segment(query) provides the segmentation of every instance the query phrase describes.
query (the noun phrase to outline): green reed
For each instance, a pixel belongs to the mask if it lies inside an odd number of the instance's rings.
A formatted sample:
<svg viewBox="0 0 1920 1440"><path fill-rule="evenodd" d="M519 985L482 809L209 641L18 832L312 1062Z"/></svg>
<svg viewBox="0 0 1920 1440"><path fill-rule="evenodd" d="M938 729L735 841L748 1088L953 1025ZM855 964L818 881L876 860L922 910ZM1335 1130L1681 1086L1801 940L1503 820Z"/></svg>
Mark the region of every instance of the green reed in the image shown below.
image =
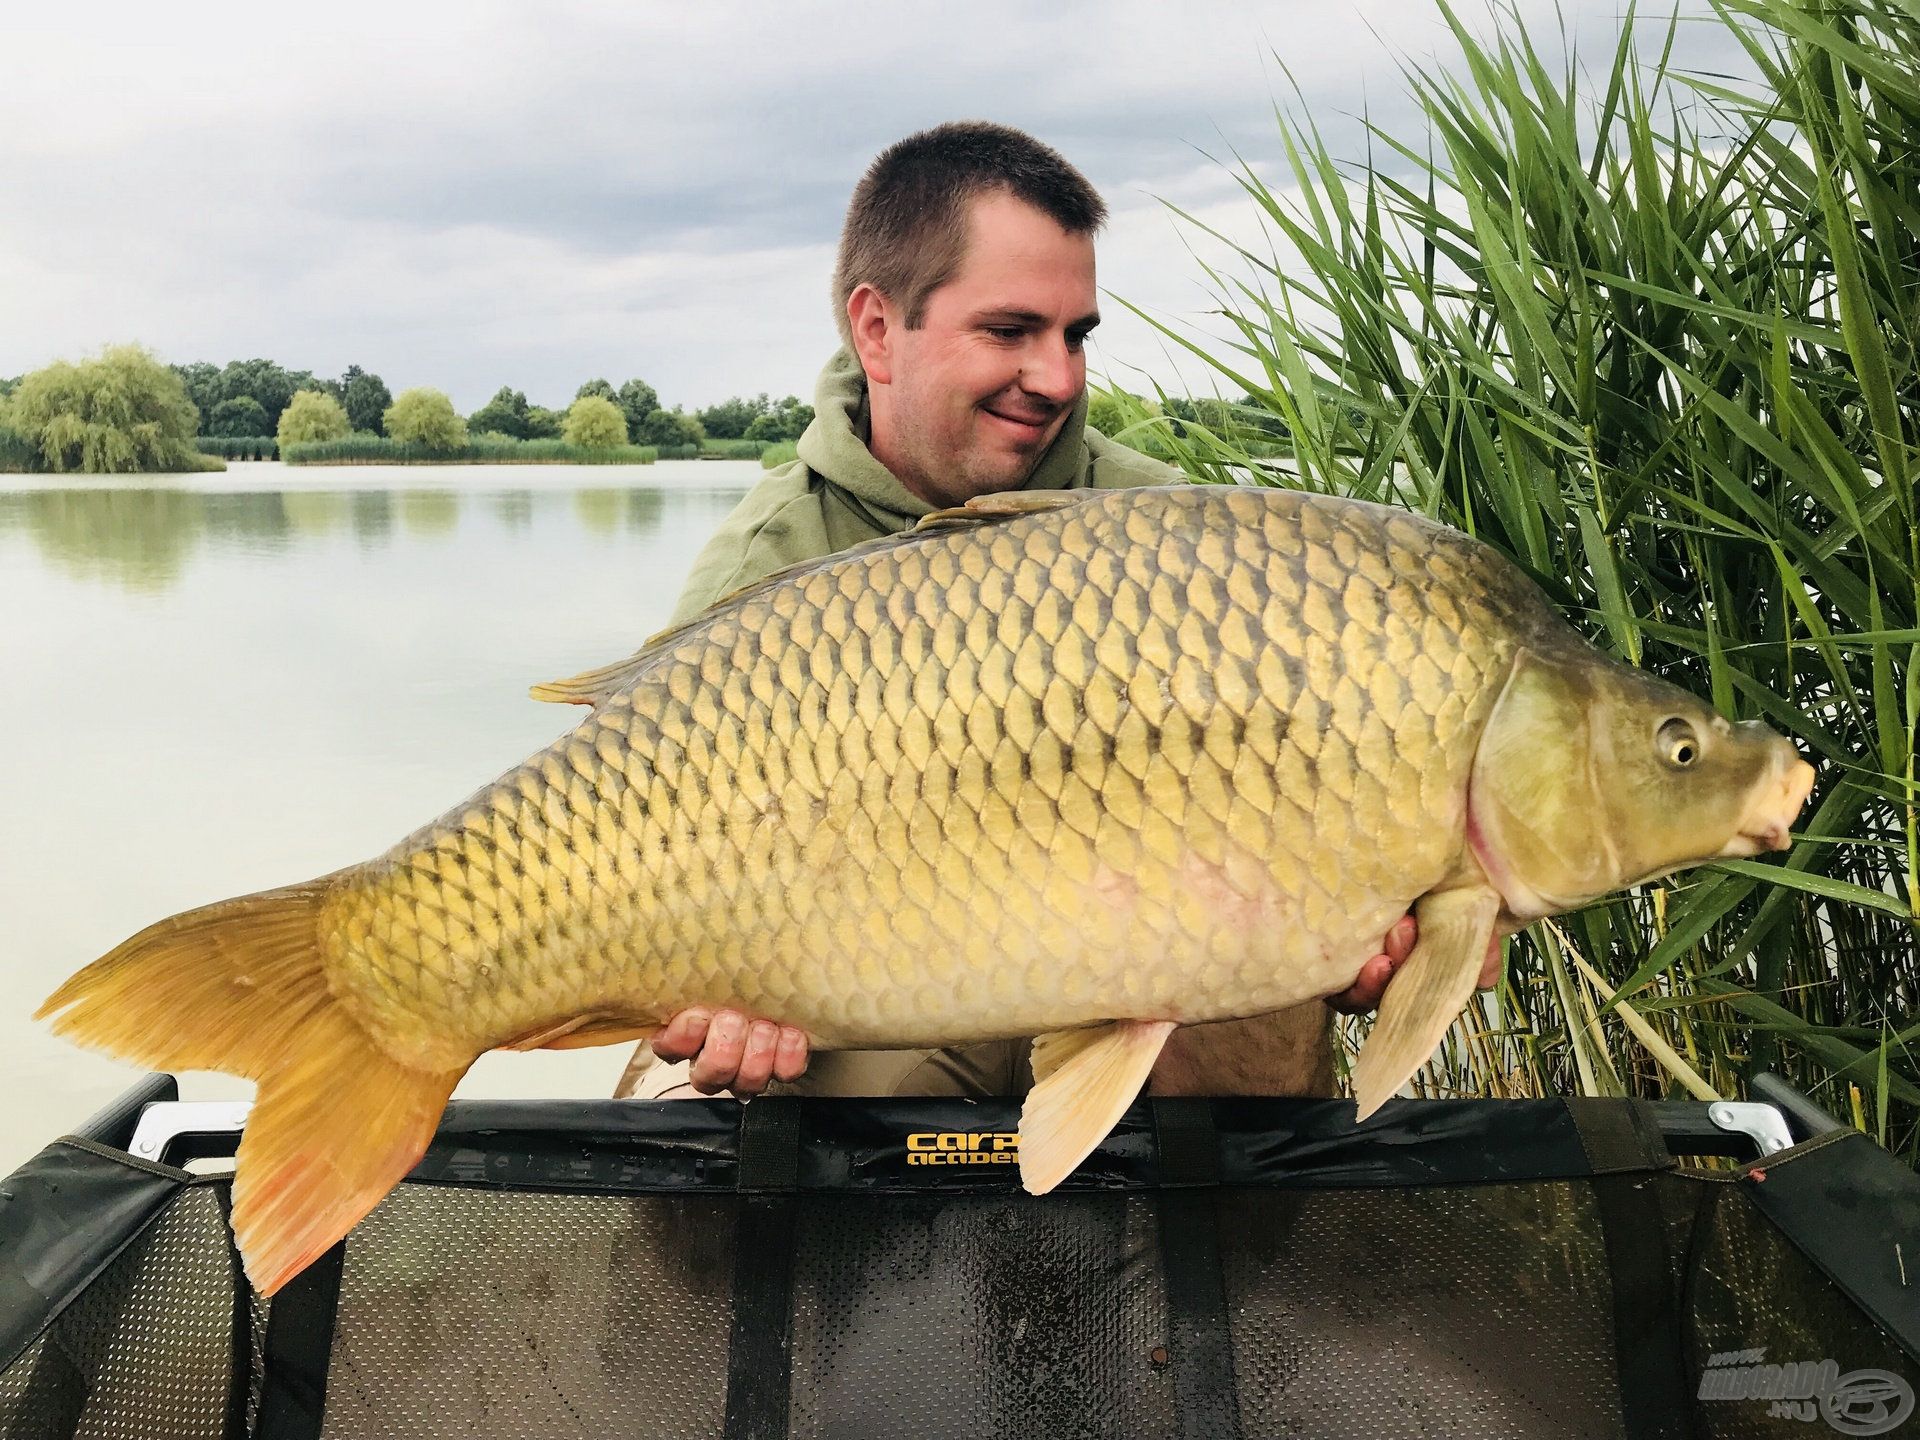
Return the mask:
<svg viewBox="0 0 1920 1440"><path fill-rule="evenodd" d="M1516 936L1503 985L1465 1017L1419 1082L1428 1093L1735 1093L1758 1068L1778 1069L1910 1159L1920 1153L1920 957L1916 951L1914 738L1920 703L1920 532L1913 495L1920 417L1920 11L1905 0L1715 0L1714 22L1737 36L1762 79L1749 89L1671 68L1675 23L1626 25L1603 67L1548 61L1513 8L1495 11L1500 38L1484 41L1441 0L1465 64L1403 72L1425 122L1416 134L1371 127L1371 164L1342 166L1310 123L1279 114L1280 175L1269 181L1237 157L1234 172L1272 241L1206 272L1233 337L1225 344L1153 322L1218 376L1218 387L1282 422L1290 455L1224 409L1217 424L1170 426L1147 405L1116 394L1128 424L1203 479L1247 478L1403 504L1474 533L1521 563L1598 646L1791 735L1821 774L1793 850L1783 861L1722 862Z"/></svg>
<svg viewBox="0 0 1920 1440"><path fill-rule="evenodd" d="M271 461L279 458L279 445L276 437L275 436L217 437L201 436L196 438L195 447L198 453L222 458L255 461Z"/></svg>

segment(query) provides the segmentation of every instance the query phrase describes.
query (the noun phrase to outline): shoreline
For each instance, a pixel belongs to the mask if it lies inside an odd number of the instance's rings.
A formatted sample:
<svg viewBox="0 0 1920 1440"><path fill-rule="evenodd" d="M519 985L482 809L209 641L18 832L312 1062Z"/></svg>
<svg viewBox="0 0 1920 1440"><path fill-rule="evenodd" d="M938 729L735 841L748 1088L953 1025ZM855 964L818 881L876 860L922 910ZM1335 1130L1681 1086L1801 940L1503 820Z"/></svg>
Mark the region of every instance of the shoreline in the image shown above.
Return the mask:
<svg viewBox="0 0 1920 1440"><path fill-rule="evenodd" d="M280 461L230 461L225 471L140 472L107 474L0 472L0 496L63 491L168 491L190 493L285 491L444 489L449 491L640 489L701 491L749 489L765 475L757 460L689 460L617 465L582 465L565 462L477 462L454 465L434 464L384 465L366 464L288 465ZM383 474L405 469L405 476Z"/></svg>

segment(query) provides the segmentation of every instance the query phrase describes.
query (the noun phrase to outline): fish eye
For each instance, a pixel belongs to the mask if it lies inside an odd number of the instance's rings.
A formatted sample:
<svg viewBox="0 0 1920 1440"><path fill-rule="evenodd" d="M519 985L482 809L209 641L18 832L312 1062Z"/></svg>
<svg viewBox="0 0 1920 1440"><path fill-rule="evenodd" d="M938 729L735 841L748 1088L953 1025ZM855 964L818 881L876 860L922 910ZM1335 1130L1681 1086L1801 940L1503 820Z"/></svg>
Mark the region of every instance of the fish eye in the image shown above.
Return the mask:
<svg viewBox="0 0 1920 1440"><path fill-rule="evenodd" d="M1663 762L1678 769L1688 768L1698 760L1701 749L1700 740L1693 726L1683 718L1671 717L1662 723L1656 734L1656 745Z"/></svg>

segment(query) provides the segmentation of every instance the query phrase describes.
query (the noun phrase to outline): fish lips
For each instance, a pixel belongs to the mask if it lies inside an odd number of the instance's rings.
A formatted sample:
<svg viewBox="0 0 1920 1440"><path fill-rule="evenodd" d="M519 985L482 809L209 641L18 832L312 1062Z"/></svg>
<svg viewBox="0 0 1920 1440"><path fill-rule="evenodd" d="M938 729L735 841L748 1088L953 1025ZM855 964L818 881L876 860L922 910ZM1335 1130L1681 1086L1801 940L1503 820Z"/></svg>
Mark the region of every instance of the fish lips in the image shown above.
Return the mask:
<svg viewBox="0 0 1920 1440"><path fill-rule="evenodd" d="M1717 858L1746 858L1770 851L1785 851L1791 847L1791 826L1803 807L1815 781L1815 773L1811 765L1799 758L1789 745L1771 776L1757 787L1739 831L1718 853Z"/></svg>

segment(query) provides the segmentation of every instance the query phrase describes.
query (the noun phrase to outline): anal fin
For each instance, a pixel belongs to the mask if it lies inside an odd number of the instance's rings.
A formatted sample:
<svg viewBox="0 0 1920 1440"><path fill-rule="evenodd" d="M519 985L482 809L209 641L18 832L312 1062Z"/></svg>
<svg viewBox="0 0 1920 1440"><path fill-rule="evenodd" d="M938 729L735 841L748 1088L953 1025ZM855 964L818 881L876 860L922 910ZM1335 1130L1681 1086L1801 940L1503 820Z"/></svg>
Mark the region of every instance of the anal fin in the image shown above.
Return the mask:
<svg viewBox="0 0 1920 1440"><path fill-rule="evenodd" d="M1353 1081L1359 1121L1366 1119L1398 1091L1431 1056L1474 991L1501 906L1500 896L1488 887L1431 893L1414 906L1419 938L1411 955L1387 985L1375 1023L1354 1066Z"/></svg>
<svg viewBox="0 0 1920 1440"><path fill-rule="evenodd" d="M1032 1194L1045 1194L1059 1184L1105 1138L1139 1093L1176 1022L1130 1020L1094 1028L1045 1034L1035 1040L1032 1061L1037 1082L1027 1097L1020 1120L1020 1168L1024 1188Z"/></svg>

